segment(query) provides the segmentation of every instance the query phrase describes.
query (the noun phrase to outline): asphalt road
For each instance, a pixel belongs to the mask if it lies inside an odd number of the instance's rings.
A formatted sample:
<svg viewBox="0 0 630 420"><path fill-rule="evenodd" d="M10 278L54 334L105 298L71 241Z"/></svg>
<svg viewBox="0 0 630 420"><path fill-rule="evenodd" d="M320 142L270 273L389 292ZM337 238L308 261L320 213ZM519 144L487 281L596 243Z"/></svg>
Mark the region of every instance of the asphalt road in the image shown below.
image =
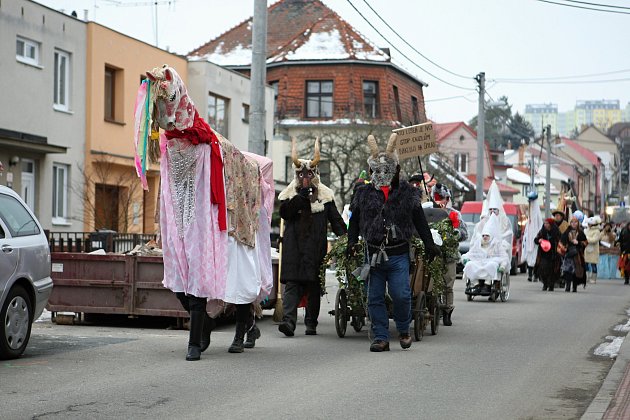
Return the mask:
<svg viewBox="0 0 630 420"><path fill-rule="evenodd" d="M513 278L510 301L492 303L481 297L467 303L461 280L456 281L456 307L451 328L441 325L436 337L427 329L424 340L404 352L394 339L389 353L370 353L367 330L357 333L349 326L345 339L337 338L333 318L326 313L333 305L336 289L331 279L328 298L324 298L318 336L304 336L304 325L299 325L295 337L287 338L278 332L269 310L259 325L263 334L255 348L240 355L226 352L233 337L233 324L224 324L212 334L212 343L199 362L185 362L188 331L168 329L162 324L151 325L139 320L69 326L55 325L49 321L35 323L28 350L22 359L0 362L0 415L1 419L218 418L388 418L411 419L578 419L596 394L613 361L593 354L593 349L613 333L613 326L627 323L630 304L630 288L619 281L604 280L573 293L540 291L540 283L528 283L522 274Z"/></svg>

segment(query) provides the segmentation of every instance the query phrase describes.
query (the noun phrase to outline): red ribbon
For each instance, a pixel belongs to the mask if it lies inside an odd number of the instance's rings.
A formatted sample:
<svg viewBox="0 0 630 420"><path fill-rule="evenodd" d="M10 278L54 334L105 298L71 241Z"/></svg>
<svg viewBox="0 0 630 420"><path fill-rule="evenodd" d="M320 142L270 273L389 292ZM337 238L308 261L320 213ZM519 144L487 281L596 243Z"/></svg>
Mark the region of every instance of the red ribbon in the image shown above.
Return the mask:
<svg viewBox="0 0 630 420"><path fill-rule="evenodd" d="M176 138L181 138L189 140L193 145L204 144L210 144L211 148L211 203L218 204L219 210L219 227L221 231L227 230L226 201L224 188L223 169L223 163L219 144L219 140L206 121L199 117L200 116L195 108L195 113L193 126L184 130L177 130L165 131L165 135L167 139Z"/></svg>
<svg viewBox="0 0 630 420"><path fill-rule="evenodd" d="M449 219L451 220L453 228L457 229L458 227L459 229L460 224L458 215L456 211L451 211L449 214Z"/></svg>

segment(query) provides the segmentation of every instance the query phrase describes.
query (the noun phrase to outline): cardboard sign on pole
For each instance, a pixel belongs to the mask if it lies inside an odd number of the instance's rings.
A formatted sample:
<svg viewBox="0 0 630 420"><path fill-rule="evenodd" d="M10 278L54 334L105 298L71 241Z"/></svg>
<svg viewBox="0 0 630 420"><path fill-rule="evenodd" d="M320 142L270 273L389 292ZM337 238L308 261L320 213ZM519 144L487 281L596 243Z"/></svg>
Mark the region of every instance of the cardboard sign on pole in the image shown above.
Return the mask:
<svg viewBox="0 0 630 420"><path fill-rule="evenodd" d="M422 156L438 152L438 146L436 141L432 123L421 124L393 130L397 135L396 147L398 152L399 159L402 160L418 156Z"/></svg>

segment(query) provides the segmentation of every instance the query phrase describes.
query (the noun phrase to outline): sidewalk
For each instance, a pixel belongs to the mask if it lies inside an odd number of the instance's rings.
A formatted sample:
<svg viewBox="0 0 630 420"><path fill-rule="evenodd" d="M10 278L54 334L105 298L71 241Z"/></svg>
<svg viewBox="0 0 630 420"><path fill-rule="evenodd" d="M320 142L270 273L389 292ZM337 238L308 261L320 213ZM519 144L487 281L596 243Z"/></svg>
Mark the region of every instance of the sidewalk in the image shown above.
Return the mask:
<svg viewBox="0 0 630 420"><path fill-rule="evenodd" d="M621 419L630 419L630 337L629 333L624 340L614 363L604 381L598 393L593 400L582 417L582 420Z"/></svg>

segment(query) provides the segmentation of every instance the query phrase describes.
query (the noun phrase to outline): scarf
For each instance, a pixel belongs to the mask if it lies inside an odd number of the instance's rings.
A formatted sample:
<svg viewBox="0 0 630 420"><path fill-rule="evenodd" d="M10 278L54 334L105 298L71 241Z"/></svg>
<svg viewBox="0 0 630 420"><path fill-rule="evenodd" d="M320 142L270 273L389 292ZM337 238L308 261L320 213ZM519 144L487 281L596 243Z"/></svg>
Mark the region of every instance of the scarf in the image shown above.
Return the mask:
<svg viewBox="0 0 630 420"><path fill-rule="evenodd" d="M186 139L194 145L202 144L210 144L211 148L211 202L219 205L219 227L221 231L227 230L227 213L223 174L223 162L218 138L207 123L200 116L195 108L194 121L192 127L182 130L173 130L164 132L167 139L176 138Z"/></svg>

